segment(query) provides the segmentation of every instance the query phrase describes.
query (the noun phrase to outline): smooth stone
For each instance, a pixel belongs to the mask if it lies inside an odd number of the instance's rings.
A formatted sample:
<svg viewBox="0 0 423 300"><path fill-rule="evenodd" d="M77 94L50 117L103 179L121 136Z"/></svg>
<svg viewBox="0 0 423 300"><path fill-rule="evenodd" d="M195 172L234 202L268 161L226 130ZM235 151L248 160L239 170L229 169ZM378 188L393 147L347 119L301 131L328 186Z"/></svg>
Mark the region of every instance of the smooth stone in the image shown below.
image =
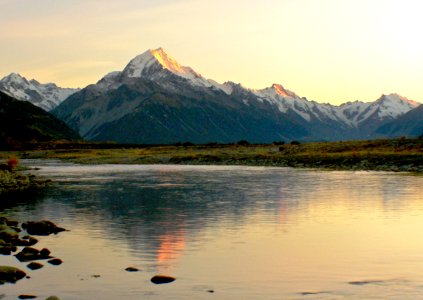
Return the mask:
<svg viewBox="0 0 423 300"><path fill-rule="evenodd" d="M10 243L1 243L1 240L0 242L0 254L5 255L10 255L17 250L17 247L14 245Z"/></svg>
<svg viewBox="0 0 423 300"><path fill-rule="evenodd" d="M155 284L163 284L170 283L176 280L174 279L176 278L172 277L163 275L157 275L151 278L151 282Z"/></svg>
<svg viewBox="0 0 423 300"><path fill-rule="evenodd" d="M19 222L15 220L10 219L6 217L0 217L0 224L4 224L10 226L18 226Z"/></svg>
<svg viewBox="0 0 423 300"><path fill-rule="evenodd" d="M52 258L47 254L46 256L47 251L48 253L50 252L46 249L43 249L43 253L40 251L34 248L30 247L26 247L22 249L22 251L15 255L18 260L22 262L29 261Z"/></svg>
<svg viewBox="0 0 423 300"><path fill-rule="evenodd" d="M140 270L138 269L133 267L129 267L125 269L126 271L131 272L137 272Z"/></svg>
<svg viewBox="0 0 423 300"><path fill-rule="evenodd" d="M40 255L43 256L49 256L51 252L47 248L43 248L40 252Z"/></svg>
<svg viewBox="0 0 423 300"><path fill-rule="evenodd" d="M35 262L32 262L28 264L27 267L32 270L36 270L42 268L43 266L43 264Z"/></svg>
<svg viewBox="0 0 423 300"><path fill-rule="evenodd" d="M19 294L18 299L33 299L38 297L34 295L33 295L20 295Z"/></svg>
<svg viewBox="0 0 423 300"><path fill-rule="evenodd" d="M23 228L29 233L27 234L36 235L44 235L56 234L66 230L63 228L59 227L52 222L47 220L37 222L29 221L22 224L22 228Z"/></svg>
<svg viewBox="0 0 423 300"><path fill-rule="evenodd" d="M45 299L46 300L60 300L60 298L56 296L51 296Z"/></svg>
<svg viewBox="0 0 423 300"><path fill-rule="evenodd" d="M0 239L7 242L10 241L15 240L19 238L19 235L17 231L11 227L7 225L0 225Z"/></svg>
<svg viewBox="0 0 423 300"><path fill-rule="evenodd" d="M57 265L55 266L60 265L64 262L60 259L56 258L55 258L48 261L48 263L52 265Z"/></svg>
<svg viewBox="0 0 423 300"><path fill-rule="evenodd" d="M27 235L23 237L22 238L23 243L24 243L26 244L22 246L32 246L39 242L38 241L37 239L28 235Z"/></svg>
<svg viewBox="0 0 423 300"><path fill-rule="evenodd" d="M25 277L26 273L23 271L17 268L8 266L0 266L0 284L2 284L6 282L13 283Z"/></svg>

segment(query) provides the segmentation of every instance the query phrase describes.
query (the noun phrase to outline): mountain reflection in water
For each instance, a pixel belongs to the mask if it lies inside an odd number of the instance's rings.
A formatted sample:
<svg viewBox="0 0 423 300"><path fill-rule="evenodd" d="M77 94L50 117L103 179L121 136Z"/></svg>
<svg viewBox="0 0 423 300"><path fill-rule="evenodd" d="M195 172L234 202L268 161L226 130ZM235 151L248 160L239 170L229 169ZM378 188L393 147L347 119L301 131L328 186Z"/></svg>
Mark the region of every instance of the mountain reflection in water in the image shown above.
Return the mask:
<svg viewBox="0 0 423 300"><path fill-rule="evenodd" d="M378 295L385 299L393 298L406 290L409 296L422 292L423 276L423 245L418 233L423 226L422 176L376 172L329 172L280 168L211 166L171 166L107 165L83 166L51 161L25 161L30 165L40 167L35 173L53 179L56 183L37 201L6 208L7 213L18 219L49 219L71 230L67 233L44 239L44 243L61 255L65 262L56 272L46 268L45 274L6 288L6 296L21 288L42 291L46 278L56 283L57 289L53 294L75 297L78 290L78 299L87 299L97 293L106 295L103 299L114 299L125 296L134 299L141 295L159 299L199 299L210 297L205 291L215 289L219 299L299 299L318 295L319 299L372 297ZM163 273L176 276L178 281L159 291L149 284L148 278L156 273ZM143 270L136 277L119 272L130 264ZM101 273L101 280L93 281L89 272ZM355 285L348 282L365 282L369 284ZM68 274L60 280L60 271Z"/></svg>

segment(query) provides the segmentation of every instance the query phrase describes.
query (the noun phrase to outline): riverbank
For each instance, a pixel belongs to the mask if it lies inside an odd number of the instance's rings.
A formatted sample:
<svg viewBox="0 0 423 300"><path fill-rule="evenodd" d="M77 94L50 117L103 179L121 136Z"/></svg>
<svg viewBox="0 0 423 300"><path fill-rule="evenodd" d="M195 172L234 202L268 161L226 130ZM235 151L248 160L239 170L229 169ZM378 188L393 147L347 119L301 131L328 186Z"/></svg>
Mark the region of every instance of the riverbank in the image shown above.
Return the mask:
<svg viewBox="0 0 423 300"><path fill-rule="evenodd" d="M9 154L5 161L0 164L0 196L15 194L19 192L25 192L29 191L38 190L44 188L52 180L46 180L38 178L31 174L23 173L27 169L19 165L19 159L14 155Z"/></svg>
<svg viewBox="0 0 423 300"><path fill-rule="evenodd" d="M109 147L105 144L60 144L45 145L31 151L1 152L0 157L13 154L22 158L35 159L58 159L83 164L178 164L213 165L242 165L288 167L303 168L316 168L328 170L373 170L410 172L423 173L423 139L403 139L360 141L301 143L294 142L289 144L277 143L270 145L253 145L246 143L242 143L226 145L217 144L199 145L186 144L167 146L116 145Z"/></svg>

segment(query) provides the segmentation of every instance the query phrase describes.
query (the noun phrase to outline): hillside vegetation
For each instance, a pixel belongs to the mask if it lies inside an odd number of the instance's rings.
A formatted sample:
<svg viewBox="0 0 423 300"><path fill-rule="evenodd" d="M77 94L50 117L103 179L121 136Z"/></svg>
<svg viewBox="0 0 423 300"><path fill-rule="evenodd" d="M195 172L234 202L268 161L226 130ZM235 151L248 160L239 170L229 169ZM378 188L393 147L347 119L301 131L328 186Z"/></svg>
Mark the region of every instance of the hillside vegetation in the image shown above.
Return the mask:
<svg viewBox="0 0 423 300"><path fill-rule="evenodd" d="M80 138L78 134L72 130L63 122L59 120L54 116L26 101L17 100L1 92L0 93L0 149L11 149L21 147L27 143L36 142L41 142L64 139L67 140L75 140Z"/></svg>

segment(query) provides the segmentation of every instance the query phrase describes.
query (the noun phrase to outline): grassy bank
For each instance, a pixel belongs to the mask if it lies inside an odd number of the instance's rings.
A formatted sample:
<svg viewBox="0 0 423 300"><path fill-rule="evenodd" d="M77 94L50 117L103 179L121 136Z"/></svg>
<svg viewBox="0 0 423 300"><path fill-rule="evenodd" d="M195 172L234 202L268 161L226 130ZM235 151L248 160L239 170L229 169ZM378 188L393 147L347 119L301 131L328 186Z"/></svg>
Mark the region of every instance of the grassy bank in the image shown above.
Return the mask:
<svg viewBox="0 0 423 300"><path fill-rule="evenodd" d="M37 178L33 175L24 173L24 168L18 166L19 160L14 156L11 158L10 154L8 159L7 157L6 163L0 163L0 195L13 194L19 192L24 192L35 189L39 189L45 187L50 181Z"/></svg>
<svg viewBox="0 0 423 300"><path fill-rule="evenodd" d="M98 164L102 163L119 164L209 164L232 165L283 166L307 168L319 168L323 169L405 171L423 173L423 139L395 139L389 140L335 142L271 145L221 145L217 144L201 145L158 146L114 145L111 150L107 145L95 144L68 145L64 144L60 146L56 145L46 146L31 151L7 152L0 153L0 157L13 154L23 158L59 159L84 164Z"/></svg>

